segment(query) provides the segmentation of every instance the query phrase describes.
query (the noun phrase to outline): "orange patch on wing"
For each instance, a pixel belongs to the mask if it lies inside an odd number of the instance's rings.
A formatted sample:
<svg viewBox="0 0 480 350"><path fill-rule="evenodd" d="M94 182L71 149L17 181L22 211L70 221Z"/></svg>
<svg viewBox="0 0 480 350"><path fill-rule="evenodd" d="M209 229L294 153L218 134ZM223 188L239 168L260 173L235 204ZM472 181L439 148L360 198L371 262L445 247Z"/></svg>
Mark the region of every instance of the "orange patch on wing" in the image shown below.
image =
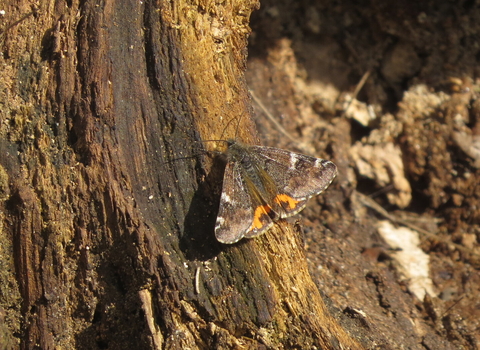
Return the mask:
<svg viewBox="0 0 480 350"><path fill-rule="evenodd" d="M287 203L289 208L293 210L293 209L297 208L298 204L301 201L296 200L293 198L287 195L283 194L280 194L275 197L274 201L280 205L282 205L282 203Z"/></svg>
<svg viewBox="0 0 480 350"><path fill-rule="evenodd" d="M262 216L269 216L269 214L272 210L270 206L266 205L261 205L263 206L259 206L255 209L253 222L252 225L249 230L257 229L261 229L265 225L264 221L261 220Z"/></svg>

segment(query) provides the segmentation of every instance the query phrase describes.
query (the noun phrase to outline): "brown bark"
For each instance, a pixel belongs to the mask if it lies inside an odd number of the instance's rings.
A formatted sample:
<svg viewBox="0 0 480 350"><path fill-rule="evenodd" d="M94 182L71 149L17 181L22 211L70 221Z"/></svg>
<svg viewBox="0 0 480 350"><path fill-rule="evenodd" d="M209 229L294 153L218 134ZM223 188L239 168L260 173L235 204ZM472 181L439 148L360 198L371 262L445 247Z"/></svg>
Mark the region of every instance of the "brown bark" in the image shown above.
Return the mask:
<svg viewBox="0 0 480 350"><path fill-rule="evenodd" d="M475 2L370 2L368 7L360 2L264 0L259 11L257 1L221 2L50 2L32 7L28 2L8 1L0 6L0 348L10 349L156 349L276 349L355 348L390 349L477 349L479 344L480 282L478 245L480 228L480 154L478 150L480 111L478 58L480 11ZM247 143L258 143L256 129L262 144L300 151L335 161L340 174L325 194L311 201L293 226L281 221L263 236L233 245L220 245L213 237L223 171L214 142L200 142L236 137ZM398 257L413 252L429 262L409 270L424 272L420 285ZM246 43L251 25L253 29L246 61ZM384 233L396 233L398 244ZM276 125L264 117L269 112Z"/></svg>
<svg viewBox="0 0 480 350"><path fill-rule="evenodd" d="M236 136L248 142L256 139L250 119L251 109L244 77L246 44L250 12L259 5L254 1L191 4L184 1L160 2L62 2L43 4L16 26L5 27L2 37L4 67L2 100L6 107L1 116L1 164L6 177L2 207L2 255L6 257L2 281L8 292L2 306L5 316L5 340L23 349L79 348L88 349L166 348L170 349L201 348L361 348L326 312L320 293L309 275L301 241L291 227L282 222L261 238L229 246L218 244L213 237L220 173L216 164L203 168L211 159L198 157L199 139L223 139ZM11 23L31 11L27 3L8 2L4 21Z"/></svg>

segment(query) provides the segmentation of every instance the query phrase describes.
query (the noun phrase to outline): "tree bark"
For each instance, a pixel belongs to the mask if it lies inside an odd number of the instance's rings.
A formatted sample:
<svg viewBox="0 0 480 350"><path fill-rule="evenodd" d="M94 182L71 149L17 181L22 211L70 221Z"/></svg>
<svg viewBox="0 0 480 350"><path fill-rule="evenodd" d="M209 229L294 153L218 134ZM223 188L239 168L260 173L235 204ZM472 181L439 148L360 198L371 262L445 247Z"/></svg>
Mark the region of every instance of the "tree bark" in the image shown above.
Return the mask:
<svg viewBox="0 0 480 350"><path fill-rule="evenodd" d="M257 141L251 117L252 111L244 76L250 13L259 6L257 1L197 2L177 1L48 2L32 10L27 2L7 1L4 21L15 25L3 27L2 40L4 65L1 120L2 228L4 343L24 349L42 348L114 349L313 348L362 348L327 312L317 288L310 277L299 233L283 221L259 239L245 240L230 247L217 243L213 233L221 183L221 170L202 149L213 145L199 141L237 137L251 144Z"/></svg>

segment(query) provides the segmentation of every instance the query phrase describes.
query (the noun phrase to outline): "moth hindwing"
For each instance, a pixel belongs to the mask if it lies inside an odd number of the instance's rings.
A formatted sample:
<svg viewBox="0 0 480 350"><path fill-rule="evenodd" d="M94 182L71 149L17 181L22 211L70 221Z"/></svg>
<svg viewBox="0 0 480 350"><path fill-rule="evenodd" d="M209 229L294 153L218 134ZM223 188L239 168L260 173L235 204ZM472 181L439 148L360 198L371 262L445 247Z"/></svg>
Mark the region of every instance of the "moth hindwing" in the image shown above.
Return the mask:
<svg viewBox="0 0 480 350"><path fill-rule="evenodd" d="M228 141L227 160L223 180L223 184L215 230L216 237L219 242L229 244L235 243L244 237L250 238L260 235L270 228L277 219L289 217L298 213L304 208L308 199L321 193L330 185L337 173L337 167L330 161L272 147L256 146L250 146L234 141Z"/></svg>

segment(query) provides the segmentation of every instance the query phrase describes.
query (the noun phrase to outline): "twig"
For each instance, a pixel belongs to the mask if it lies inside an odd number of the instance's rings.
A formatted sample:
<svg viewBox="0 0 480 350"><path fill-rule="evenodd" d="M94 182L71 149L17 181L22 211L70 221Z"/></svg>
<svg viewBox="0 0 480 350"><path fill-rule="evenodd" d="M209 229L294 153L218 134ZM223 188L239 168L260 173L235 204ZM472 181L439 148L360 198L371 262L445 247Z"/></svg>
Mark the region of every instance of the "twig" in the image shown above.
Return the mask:
<svg viewBox="0 0 480 350"><path fill-rule="evenodd" d="M398 218L393 215L389 213L372 199L356 191L357 198L361 201L361 203L377 212L377 213L381 215L392 222L406 226L430 238L433 238L440 241L453 246L457 249L465 253L474 255L475 256L477 255L473 250L465 247L459 244L449 241L415 225L408 222L408 221Z"/></svg>
<svg viewBox="0 0 480 350"><path fill-rule="evenodd" d="M256 97L255 93L251 90L249 90L249 92L252 97L262 110L270 121L274 124L281 133L287 137L293 142L296 144L298 143L278 122L271 114L266 108L260 100Z"/></svg>
<svg viewBox="0 0 480 350"><path fill-rule="evenodd" d="M371 70L367 70L362 77L358 83L355 89L347 106L343 112L343 116L345 116L348 110L352 103L356 98L358 94L365 84L367 80L371 74Z"/></svg>

